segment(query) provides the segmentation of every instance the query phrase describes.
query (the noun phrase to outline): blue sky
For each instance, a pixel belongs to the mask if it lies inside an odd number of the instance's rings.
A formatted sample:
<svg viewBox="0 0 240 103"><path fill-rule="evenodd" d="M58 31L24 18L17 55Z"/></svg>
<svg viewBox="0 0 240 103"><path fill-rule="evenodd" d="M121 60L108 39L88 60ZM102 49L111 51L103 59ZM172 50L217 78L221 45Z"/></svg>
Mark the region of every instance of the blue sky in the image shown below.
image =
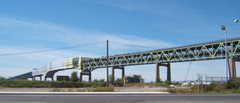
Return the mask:
<svg viewBox="0 0 240 103"><path fill-rule="evenodd" d="M225 39L225 35L219 26L224 25L228 26L236 19L240 19L240 15L238 12L240 9L239 5L240 1L236 0L170 0L102 0L25 0L0 0L0 54L24 52L51 49L73 46L82 45L92 43L110 41L110 55L125 53L129 53L157 49L181 46L201 43ZM0 76L8 77L28 72L35 68L39 68L45 64L63 59L80 56L89 57L95 57L106 56L106 43L99 43L101 44L83 47L47 52L27 54L0 56ZM197 73L206 74L209 76L225 76L225 60L214 60L212 61L206 61L192 62L188 77L189 80L196 80ZM155 65L144 65L142 66L132 66L126 67L125 74L141 74L144 79L148 82L155 81ZM172 80L183 81L185 76L190 62L182 63L171 63L172 75ZM232 25L228 32L228 38L234 38L239 37L240 29L240 23ZM106 68L101 68L92 72L92 78L101 79L106 79ZM160 66L160 76L162 80L166 80L166 68ZM70 75L72 71L77 71L76 69L58 72L54 75ZM134 47L113 43L113 42L140 45L144 47ZM121 77L121 70L115 70L116 79ZM240 64L236 61L237 75L239 74L238 65ZM84 81L88 78L84 76ZM108 72L111 72L110 67Z"/></svg>

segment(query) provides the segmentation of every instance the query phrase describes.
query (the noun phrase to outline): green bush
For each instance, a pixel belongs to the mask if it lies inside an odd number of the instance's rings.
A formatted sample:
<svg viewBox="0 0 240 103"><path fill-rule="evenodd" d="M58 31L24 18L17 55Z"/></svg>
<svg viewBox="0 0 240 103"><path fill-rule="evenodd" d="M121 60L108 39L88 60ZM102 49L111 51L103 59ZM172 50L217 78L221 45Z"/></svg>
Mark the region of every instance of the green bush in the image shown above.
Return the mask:
<svg viewBox="0 0 240 103"><path fill-rule="evenodd" d="M170 88L166 90L167 92L172 93L177 93L177 92L176 88Z"/></svg>
<svg viewBox="0 0 240 103"><path fill-rule="evenodd" d="M80 88L84 86L84 83L76 82L73 83L73 84L75 88Z"/></svg>
<svg viewBox="0 0 240 103"><path fill-rule="evenodd" d="M0 81L3 80L5 80L5 77L1 77L0 75Z"/></svg>
<svg viewBox="0 0 240 103"><path fill-rule="evenodd" d="M78 88L83 87L84 84L79 82L51 82L51 87L56 88L74 88L74 87Z"/></svg>
<svg viewBox="0 0 240 103"><path fill-rule="evenodd" d="M230 89L238 89L240 85L240 83L238 79L230 79L232 80L228 80L227 84L227 88Z"/></svg>
<svg viewBox="0 0 240 103"><path fill-rule="evenodd" d="M167 85L171 85L173 83L170 81L165 81L166 86Z"/></svg>

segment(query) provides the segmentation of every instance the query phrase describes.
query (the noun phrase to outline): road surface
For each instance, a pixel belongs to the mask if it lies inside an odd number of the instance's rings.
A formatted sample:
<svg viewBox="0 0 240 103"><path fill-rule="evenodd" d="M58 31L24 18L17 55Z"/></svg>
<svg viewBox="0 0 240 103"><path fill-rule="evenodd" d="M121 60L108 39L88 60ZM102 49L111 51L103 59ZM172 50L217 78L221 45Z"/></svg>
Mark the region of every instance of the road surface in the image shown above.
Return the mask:
<svg viewBox="0 0 240 103"><path fill-rule="evenodd" d="M170 94L168 95L0 95L0 103L240 103L240 94Z"/></svg>

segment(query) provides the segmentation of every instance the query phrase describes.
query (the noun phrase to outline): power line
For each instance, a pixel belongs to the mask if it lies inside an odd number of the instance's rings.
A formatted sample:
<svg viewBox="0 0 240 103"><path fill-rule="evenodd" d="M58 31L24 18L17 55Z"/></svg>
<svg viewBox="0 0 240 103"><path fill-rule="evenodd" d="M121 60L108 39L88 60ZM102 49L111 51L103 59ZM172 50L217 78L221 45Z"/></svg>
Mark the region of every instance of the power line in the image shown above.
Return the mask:
<svg viewBox="0 0 240 103"><path fill-rule="evenodd" d="M35 53L44 52L54 51L66 49L74 48L87 46L99 44L104 43L106 42L95 42L97 43L93 43L81 45L68 47L59 48L53 49L42 50L34 51L24 52L12 53L4 54L0 54L0 56L12 55L25 54Z"/></svg>

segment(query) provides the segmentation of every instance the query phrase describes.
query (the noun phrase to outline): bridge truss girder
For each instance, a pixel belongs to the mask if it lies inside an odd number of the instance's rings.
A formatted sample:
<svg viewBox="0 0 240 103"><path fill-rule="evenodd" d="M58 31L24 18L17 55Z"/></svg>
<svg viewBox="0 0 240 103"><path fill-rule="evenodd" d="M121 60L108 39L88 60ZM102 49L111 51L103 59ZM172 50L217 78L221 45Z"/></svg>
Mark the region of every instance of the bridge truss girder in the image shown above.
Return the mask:
<svg viewBox="0 0 240 103"><path fill-rule="evenodd" d="M191 61L210 60L221 59L225 59L225 48L227 48L228 56L231 57L239 58L240 54L240 38L235 38L237 39L229 39L227 43L227 46L225 46L225 41L221 41L206 43L187 46L165 49L156 50L143 52L122 54L121 55L109 56L109 67L116 66L122 66L139 65L152 64L161 63L165 63L184 62ZM92 71L98 68L102 68L106 67L107 61L106 63L107 58L105 57L102 57L98 58L86 58L82 59L81 65L80 69L83 71L87 70L88 71Z"/></svg>

